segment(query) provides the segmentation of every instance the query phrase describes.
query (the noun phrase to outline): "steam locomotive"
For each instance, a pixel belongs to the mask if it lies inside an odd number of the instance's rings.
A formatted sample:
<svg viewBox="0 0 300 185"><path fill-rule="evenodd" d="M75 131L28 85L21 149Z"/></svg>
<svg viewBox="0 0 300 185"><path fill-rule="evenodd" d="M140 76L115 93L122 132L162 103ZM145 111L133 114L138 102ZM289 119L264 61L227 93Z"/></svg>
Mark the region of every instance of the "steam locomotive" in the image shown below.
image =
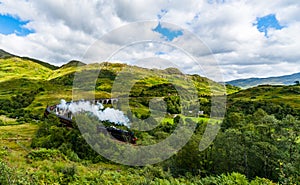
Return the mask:
<svg viewBox="0 0 300 185"><path fill-rule="evenodd" d="M113 126L104 127L102 126L97 126L97 132L108 133L116 139L123 142L127 142L132 144L136 144L137 138L135 137L133 132L125 130L120 129Z"/></svg>
<svg viewBox="0 0 300 185"><path fill-rule="evenodd" d="M136 142L137 138L135 137L133 132L125 130L119 129L113 126L109 126L105 127L101 126L97 126L97 132L100 133L100 132L104 133L108 133L116 139L123 142L127 142L132 144L136 144ZM62 126L66 126L72 128L73 128L73 120L71 119L71 115L63 116L64 115L55 114L59 119L62 124ZM44 114L45 118L46 117L50 114L54 114L53 110L57 109L56 108L56 105L52 106L48 106L45 111Z"/></svg>

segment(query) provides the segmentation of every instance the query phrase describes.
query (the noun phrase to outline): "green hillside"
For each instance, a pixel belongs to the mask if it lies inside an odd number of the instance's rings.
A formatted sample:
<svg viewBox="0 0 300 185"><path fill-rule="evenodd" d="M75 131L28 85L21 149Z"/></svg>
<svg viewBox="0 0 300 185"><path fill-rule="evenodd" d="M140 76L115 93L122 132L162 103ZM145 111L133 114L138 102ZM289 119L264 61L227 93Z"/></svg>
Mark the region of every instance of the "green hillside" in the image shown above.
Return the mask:
<svg viewBox="0 0 300 185"><path fill-rule="evenodd" d="M160 96L166 96L169 90L167 84L174 83L180 88L186 89L188 87L182 83L182 78L188 78L198 91L198 95L202 97L209 97L212 93L210 88L213 84L215 94L224 94L224 87L221 85L206 78L195 75L191 75L183 76L172 69L160 70L155 70L137 67L135 66L128 66L124 64L109 63L93 64L85 65L84 63L77 61L72 61L64 65L59 68L47 67L44 62L37 62L37 60L15 56L2 51L0 56L4 56L0 60L0 84L1 82L0 97L6 98L22 92L30 92L40 88L44 90L36 94L32 103L27 109L36 109L40 110L47 105L59 103L60 99L64 99L71 100L73 80L76 73L95 73L100 67L101 69L96 85L96 98L107 98L111 96L110 93L114 80L124 68L129 69L137 76L141 76L141 79L137 81L131 92L133 96L143 91L144 95L142 96L153 94L153 91L158 91L158 87L161 93ZM227 91L228 94L239 91L239 89L232 86L228 86ZM168 82L168 79L173 79L173 82Z"/></svg>
<svg viewBox="0 0 300 185"><path fill-rule="evenodd" d="M296 109L300 110L300 86L298 85L285 86L281 85L271 86L273 85L261 85L259 86L243 90L238 93L235 93L229 96L230 99L234 101L250 101L255 102L262 101L271 102L275 104L279 104L283 103L287 104Z"/></svg>
<svg viewBox="0 0 300 185"><path fill-rule="evenodd" d="M212 96L224 96L223 85L198 75L184 75L176 69L170 68L163 70L143 68L124 64L112 63L91 64L86 65L78 61L72 61L58 68L37 60L12 55L0 49L0 184L178 184L269 184L297 184L300 180L300 85L278 86L265 85L242 90L232 85L226 85L227 103L227 110L223 123L218 122L209 118ZM181 120L185 124L196 123L196 128L191 138L185 146L168 159L160 163L143 167L120 165L106 159L95 152L86 142L77 127L73 128L63 127L55 116L44 117L45 106L58 104L62 98L68 101L72 100L73 82L76 73L89 77L101 67L101 71L96 79L95 94L96 98L107 98L111 96L111 92L114 82L133 75L136 79L132 85L127 81L122 82L122 87L132 87L129 94L130 108L136 117L142 119L141 124L147 123L146 118L150 115L149 104L154 97L160 97L165 101L168 112L161 123L150 131L133 130L138 138L136 146L148 146L162 141L171 135ZM200 104L200 109L204 111L204 115L197 117L181 113L181 106L196 106L191 102L186 102L193 90L190 85L196 88ZM207 126L211 126L221 124L221 129L211 145L203 151L199 151L199 145ZM120 96L124 95L121 88L116 93ZM181 100L178 89L184 93ZM87 116L96 124L97 120ZM105 138L103 134L99 134L101 139ZM85 88L91 84L83 84ZM118 149L114 144L111 148ZM150 123L157 123L154 119ZM214 95L211 89L213 84ZM122 147L130 145L125 143Z"/></svg>
<svg viewBox="0 0 300 185"><path fill-rule="evenodd" d="M41 65L33 62L31 60L23 59L16 57L11 57L13 58L1 59L0 60L0 81L2 82L7 81L13 79L22 79L20 78L29 79L35 79L40 80L47 79L52 70Z"/></svg>
<svg viewBox="0 0 300 185"><path fill-rule="evenodd" d="M42 61L28 57L20 57L9 53L1 49L0 50L0 59L16 58L19 58L24 60L28 60L41 65L45 67L53 70L58 69L58 67Z"/></svg>

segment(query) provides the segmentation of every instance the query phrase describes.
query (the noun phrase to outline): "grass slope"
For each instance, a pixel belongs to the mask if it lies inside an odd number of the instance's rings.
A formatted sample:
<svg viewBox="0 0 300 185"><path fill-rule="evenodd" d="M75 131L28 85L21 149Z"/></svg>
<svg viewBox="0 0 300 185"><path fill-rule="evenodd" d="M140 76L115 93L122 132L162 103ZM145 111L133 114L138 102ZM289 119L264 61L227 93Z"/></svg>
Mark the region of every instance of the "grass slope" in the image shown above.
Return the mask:
<svg viewBox="0 0 300 185"><path fill-rule="evenodd" d="M30 79L35 79L40 80L47 79L52 70L41 65L33 62L31 60L23 59L16 57L13 57L5 59L0 59L0 82L8 81L14 79L23 79L21 78Z"/></svg>
<svg viewBox="0 0 300 185"><path fill-rule="evenodd" d="M34 62L43 66L50 69L54 70L60 68L58 67L45 62L35 59L27 57L20 57L9 53L1 49L0 50L0 59L6 59L15 57L18 58L25 60L28 60Z"/></svg>
<svg viewBox="0 0 300 185"><path fill-rule="evenodd" d="M197 90L199 96L210 96L211 92L210 88L212 83L216 87L215 92L222 92L222 86L204 77L196 75L189 75L181 77L183 74L172 68L164 70L148 69L135 66L129 66L125 64L107 63L85 65L77 61L73 61L57 69L48 68L30 59L21 58L10 54L0 49L0 99L4 99L23 92L28 92L42 87L44 91L37 94L34 100L28 109L33 109L41 112L45 106L57 103L63 98L70 101L72 97L72 83L76 72L82 72L91 73L96 72L101 66L101 70L96 85L96 97L109 97L115 78L122 73L124 75L134 73L137 78L136 82L131 92L139 95L143 89L151 94L159 91L170 90L168 86L170 82L169 79L172 79L174 84L184 89L188 87L178 79L182 78L186 78L191 81ZM226 90L229 97L234 100L243 99L248 101L267 100L277 102L286 102L296 108L299 103L299 86L293 86L288 87L284 86L261 86L243 90L231 85L226 85Z"/></svg>
<svg viewBox="0 0 300 185"><path fill-rule="evenodd" d="M222 86L204 77L196 75L191 75L183 76L178 70L170 68L165 70L149 69L133 66L129 66L125 64L107 63L85 65L77 61L73 61L57 69L48 68L31 60L18 57L0 50L0 76L0 99L6 99L22 92L28 92L41 88L45 89L36 95L34 101L26 109L42 113L45 106L59 103L60 99L72 100L72 87L74 76L76 72L95 73L101 66L101 70L95 87L97 98L106 97L110 97L110 92L116 77L121 74L124 75L134 73L137 78L136 82L131 91L131 93L141 96L141 92L145 93L144 97L160 92L173 90L167 85L170 84L169 78L173 80L172 84L176 84L180 88L187 89L188 87L180 81L180 78L185 78L192 81L194 86L198 91L198 95L203 97L208 97L212 94L210 88L212 83L215 88L215 92L222 92ZM261 86L243 90L231 85L226 85L229 98L235 100L241 99L251 101L264 100L278 102L285 102L294 107L298 106L300 101L299 94L299 88L296 86L284 87L286 86ZM137 104L136 110L140 110L147 113L147 107Z"/></svg>
<svg viewBox="0 0 300 185"><path fill-rule="evenodd" d="M284 103L288 104L294 108L300 110L300 86L295 85L291 86L287 86L279 85L275 86L269 85L261 85L259 86L243 90L237 93L235 93L228 96L229 100L236 101L242 100L243 101L264 101L271 102L277 104Z"/></svg>
<svg viewBox="0 0 300 185"><path fill-rule="evenodd" d="M63 98L70 101L72 97L72 86L75 74L80 72L90 74L97 72L101 68L98 80L96 86L96 98L110 97L110 92L115 79L121 71L124 75L124 69L126 69L128 73L134 73L136 76L141 78L135 82L139 84L135 88L137 89L141 87L151 89L152 87L152 91L165 90L164 84L170 83L167 79L173 79L172 83L177 85L181 88L188 88L178 79L188 78L199 92L197 93L200 95L210 96L211 94L210 86L212 85L217 88L214 90L221 93L223 88L221 85L206 78L195 75L190 75L184 76L176 69L171 68L164 70L148 69L135 66L129 66L124 64L110 63L93 64L85 65L78 61L72 61L65 65L59 68L48 66L43 62L39 62L34 59L18 57L1 50L0 55L0 83L1 87L0 92L0 99L7 98L25 91L26 92L40 88L44 88L44 91L37 94L33 103L27 108L40 110L47 105L58 103ZM231 86L226 93L232 93L239 90ZM157 75L159 72L160 76Z"/></svg>

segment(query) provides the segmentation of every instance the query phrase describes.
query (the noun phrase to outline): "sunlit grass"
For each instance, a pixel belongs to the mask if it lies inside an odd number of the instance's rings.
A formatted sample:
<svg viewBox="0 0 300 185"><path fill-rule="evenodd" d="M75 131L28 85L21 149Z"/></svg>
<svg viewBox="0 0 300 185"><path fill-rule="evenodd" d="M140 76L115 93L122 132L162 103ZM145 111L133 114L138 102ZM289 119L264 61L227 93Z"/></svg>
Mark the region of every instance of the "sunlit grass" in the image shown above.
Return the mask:
<svg viewBox="0 0 300 185"><path fill-rule="evenodd" d="M5 125L9 125L14 124L16 123L16 119L13 119L8 117L4 115L0 115L0 120L4 122Z"/></svg>
<svg viewBox="0 0 300 185"><path fill-rule="evenodd" d="M260 86L252 88L246 89L236 94L233 94L228 97L236 101L238 100L247 101L269 101L277 104L284 103L288 104L296 109L300 109L300 86Z"/></svg>
<svg viewBox="0 0 300 185"><path fill-rule="evenodd" d="M19 78L38 79L43 79L48 78L52 70L33 62L29 60L22 59L15 57L11 58L5 59L0 59L0 82L8 81L15 78ZM11 64L13 63L14 65Z"/></svg>

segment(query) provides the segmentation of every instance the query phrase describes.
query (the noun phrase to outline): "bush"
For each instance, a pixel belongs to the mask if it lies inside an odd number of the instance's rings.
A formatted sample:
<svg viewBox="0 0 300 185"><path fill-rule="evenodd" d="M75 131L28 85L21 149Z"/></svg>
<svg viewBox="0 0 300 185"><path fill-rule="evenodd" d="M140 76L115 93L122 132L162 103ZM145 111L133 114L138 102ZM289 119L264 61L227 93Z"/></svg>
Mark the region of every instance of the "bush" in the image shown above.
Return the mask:
<svg viewBox="0 0 300 185"><path fill-rule="evenodd" d="M76 162L80 162L80 158L78 156L72 149L72 145L69 143L63 143L58 149L70 160Z"/></svg>
<svg viewBox="0 0 300 185"><path fill-rule="evenodd" d="M4 162L0 161L0 184L2 185L11 184L11 181L12 171Z"/></svg>
<svg viewBox="0 0 300 185"><path fill-rule="evenodd" d="M26 157L29 159L36 160L43 160L48 159L48 160L50 159L55 160L55 159L63 157L63 155L59 150L53 149L48 149L42 148L38 150L34 150L29 153Z"/></svg>
<svg viewBox="0 0 300 185"><path fill-rule="evenodd" d="M0 158L3 156L7 156L8 154L7 148L8 149L5 145L4 147L1 147L0 150Z"/></svg>
<svg viewBox="0 0 300 185"><path fill-rule="evenodd" d="M274 183L268 179L256 177L255 179L251 181L250 185L274 185Z"/></svg>
<svg viewBox="0 0 300 185"><path fill-rule="evenodd" d="M223 174L219 176L213 177L214 176L210 176L203 178L200 179L199 184L203 184L220 185L246 185L250 184L247 178L242 174L234 172L233 173L227 174L228 175ZM257 178L257 181L255 181L251 182L251 184L256 185L257 183L262 184L270 184L267 182L272 182L270 181L259 181L262 179Z"/></svg>
<svg viewBox="0 0 300 185"><path fill-rule="evenodd" d="M1 119L0 122L0 126L4 126L5 124Z"/></svg>
<svg viewBox="0 0 300 185"><path fill-rule="evenodd" d="M61 176L63 177L61 178L60 179L60 184L68 184L76 179L75 178L77 172L77 168L74 164L73 166L67 166L59 168L57 171L60 175Z"/></svg>

